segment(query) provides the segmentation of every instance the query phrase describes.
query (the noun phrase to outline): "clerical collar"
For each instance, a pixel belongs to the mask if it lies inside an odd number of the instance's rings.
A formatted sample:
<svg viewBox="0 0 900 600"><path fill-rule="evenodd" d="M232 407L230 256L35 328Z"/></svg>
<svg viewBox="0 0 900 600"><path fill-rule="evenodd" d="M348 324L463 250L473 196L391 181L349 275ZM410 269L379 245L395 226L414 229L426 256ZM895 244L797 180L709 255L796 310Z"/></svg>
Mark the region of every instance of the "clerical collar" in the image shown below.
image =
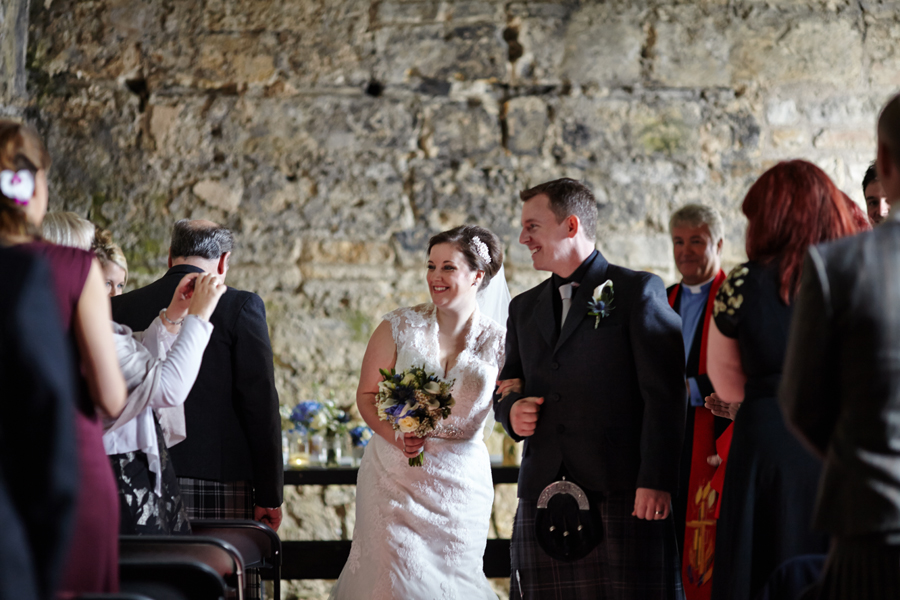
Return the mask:
<svg viewBox="0 0 900 600"><path fill-rule="evenodd" d="M595 259L600 253L595 249L568 278L563 278L554 273L552 277L553 283L555 288L559 288L561 285L572 282L580 284Z"/></svg>
<svg viewBox="0 0 900 600"><path fill-rule="evenodd" d="M691 294L696 295L701 293L705 293L709 290L709 286L716 276L715 275L701 284L694 285L690 285L683 283L681 284L684 289L688 290Z"/></svg>

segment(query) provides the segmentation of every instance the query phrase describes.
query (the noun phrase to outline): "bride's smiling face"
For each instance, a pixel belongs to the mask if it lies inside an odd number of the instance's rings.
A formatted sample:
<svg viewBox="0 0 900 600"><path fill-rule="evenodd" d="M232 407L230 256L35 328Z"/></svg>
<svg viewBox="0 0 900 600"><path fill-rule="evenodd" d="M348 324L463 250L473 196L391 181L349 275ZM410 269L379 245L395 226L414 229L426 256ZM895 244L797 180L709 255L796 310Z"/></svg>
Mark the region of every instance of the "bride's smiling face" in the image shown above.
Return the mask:
<svg viewBox="0 0 900 600"><path fill-rule="evenodd" d="M464 256L453 244L444 243L433 246L430 251L427 266L427 281L432 301L436 306L445 307L451 307L466 302L474 301L477 290L482 276L480 271L475 271L471 269Z"/></svg>

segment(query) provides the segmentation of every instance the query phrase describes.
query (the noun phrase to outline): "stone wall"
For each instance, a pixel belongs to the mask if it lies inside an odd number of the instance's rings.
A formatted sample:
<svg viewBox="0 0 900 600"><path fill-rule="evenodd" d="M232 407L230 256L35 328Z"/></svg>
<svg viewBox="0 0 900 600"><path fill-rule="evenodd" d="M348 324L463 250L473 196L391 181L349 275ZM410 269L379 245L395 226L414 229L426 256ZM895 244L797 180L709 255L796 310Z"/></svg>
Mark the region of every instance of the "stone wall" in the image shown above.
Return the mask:
<svg viewBox="0 0 900 600"><path fill-rule="evenodd" d="M874 119L880 106L900 83L898 2L803 0L665 2L661 0L560 1L234 0L45 0L31 5L26 107L17 62L24 46L20 23L29 2L12 0L0 7L0 109L31 117L44 133L55 161L51 179L51 207L78 211L113 231L130 258L132 287L155 279L165 268L168 232L180 217L210 218L233 227L239 241L228 283L258 292L266 301L282 402L288 405L309 396L317 383L350 403L366 341L380 315L397 306L426 300L422 251L430 234L469 221L490 227L504 239L510 284L514 295L542 279L519 244L517 190L560 175L584 179L594 187L600 207L598 245L612 261L674 279L666 221L671 210L687 202L710 202L727 216L726 263L743 259L741 199L763 169L782 159L800 157L816 161L853 198L861 202L860 179L874 152ZM352 489L290 491L287 537L347 537L352 531ZM294 595L315 595L320 585L292 587Z"/></svg>

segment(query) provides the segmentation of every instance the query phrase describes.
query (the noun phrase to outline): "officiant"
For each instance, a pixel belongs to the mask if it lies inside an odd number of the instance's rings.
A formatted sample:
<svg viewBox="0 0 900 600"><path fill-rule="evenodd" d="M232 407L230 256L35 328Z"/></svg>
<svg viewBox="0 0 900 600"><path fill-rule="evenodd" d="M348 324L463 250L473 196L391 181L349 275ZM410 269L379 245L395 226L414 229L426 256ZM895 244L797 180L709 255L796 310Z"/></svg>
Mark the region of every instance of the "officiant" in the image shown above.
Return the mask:
<svg viewBox="0 0 900 600"><path fill-rule="evenodd" d="M679 550L682 557L682 577L687 599L708 597L711 589L713 572L715 539L715 510L718 502L717 493L710 484L717 469L706 462L708 457L716 454L716 441L732 421L713 414L704 404L704 399L715 391L706 373L707 339L715 295L726 275L721 269L724 227L721 217L714 208L697 204L687 204L672 214L669 223L674 259L683 280L667 289L669 303L682 319L682 334L686 359L685 368L685 385L687 400L687 415L680 463L678 492L673 499L673 514Z"/></svg>

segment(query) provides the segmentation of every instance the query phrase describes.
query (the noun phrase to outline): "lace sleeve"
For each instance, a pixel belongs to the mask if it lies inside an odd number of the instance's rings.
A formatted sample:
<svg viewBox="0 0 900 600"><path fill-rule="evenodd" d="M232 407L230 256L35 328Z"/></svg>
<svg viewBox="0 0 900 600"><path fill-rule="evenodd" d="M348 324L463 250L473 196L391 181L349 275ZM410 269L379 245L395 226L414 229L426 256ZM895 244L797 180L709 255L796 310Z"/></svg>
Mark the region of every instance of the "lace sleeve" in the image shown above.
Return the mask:
<svg viewBox="0 0 900 600"><path fill-rule="evenodd" d="M487 325L484 330L482 336L479 353L482 359L491 364L497 366L499 372L503 367L505 359L505 329L497 324L493 320L485 319Z"/></svg>
<svg viewBox="0 0 900 600"><path fill-rule="evenodd" d="M425 356L429 354L428 342L425 338L424 333L427 329L434 307L429 304L416 305L418 306L400 308L384 315L383 320L388 321L391 325L393 339L399 353L402 348L415 351Z"/></svg>
<svg viewBox="0 0 900 600"><path fill-rule="evenodd" d="M401 327L401 322L403 319L403 314L407 309L403 308L399 308L382 316L382 320L389 322L391 326L393 340L396 346L398 340L399 334Z"/></svg>

